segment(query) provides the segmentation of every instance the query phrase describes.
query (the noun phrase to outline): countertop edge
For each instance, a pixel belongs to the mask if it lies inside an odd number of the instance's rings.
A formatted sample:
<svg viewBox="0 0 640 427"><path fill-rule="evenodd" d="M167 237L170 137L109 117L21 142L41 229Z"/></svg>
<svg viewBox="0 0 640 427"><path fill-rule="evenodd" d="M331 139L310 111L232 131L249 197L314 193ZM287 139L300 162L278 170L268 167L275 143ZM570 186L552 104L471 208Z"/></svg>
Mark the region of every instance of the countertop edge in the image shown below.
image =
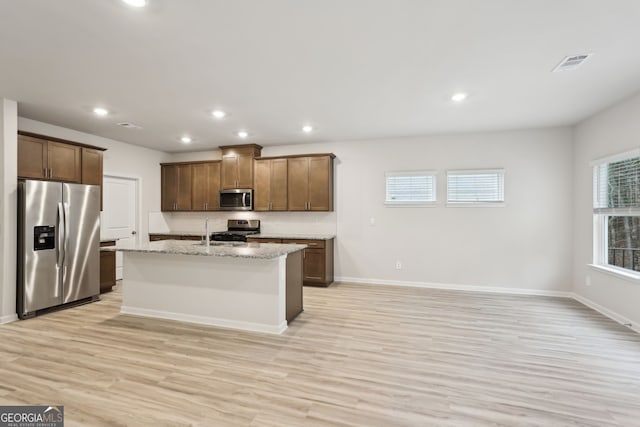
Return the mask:
<svg viewBox="0 0 640 427"><path fill-rule="evenodd" d="M196 246L192 242L186 243L179 241L161 241L129 247L121 247L113 246L101 248L105 251L156 254L194 256L211 257L270 260L305 249L307 245L295 244L280 245L268 244L260 244L265 246L252 247L250 246L229 246L223 245L215 246L211 246L208 251L204 246ZM247 249L255 252L251 253L242 253Z"/></svg>

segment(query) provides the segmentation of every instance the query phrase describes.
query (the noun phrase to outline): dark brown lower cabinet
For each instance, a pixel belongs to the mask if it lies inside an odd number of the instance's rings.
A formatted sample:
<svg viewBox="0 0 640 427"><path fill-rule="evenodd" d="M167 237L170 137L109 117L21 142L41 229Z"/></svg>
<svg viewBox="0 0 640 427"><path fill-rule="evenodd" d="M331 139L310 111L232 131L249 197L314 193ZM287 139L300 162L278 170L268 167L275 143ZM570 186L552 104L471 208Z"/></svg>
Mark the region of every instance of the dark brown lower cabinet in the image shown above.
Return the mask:
<svg viewBox="0 0 640 427"><path fill-rule="evenodd" d="M188 235L165 234L149 234L149 241L173 240L189 240L198 241L202 240L202 236Z"/></svg>
<svg viewBox="0 0 640 427"><path fill-rule="evenodd" d="M334 281L333 252L333 239L322 240L310 239L285 239L263 238L248 237L247 241L251 242L270 243L291 243L308 245L304 251L303 272L303 280L305 285L311 285L328 286Z"/></svg>
<svg viewBox="0 0 640 427"><path fill-rule="evenodd" d="M110 292L116 283L116 252L100 250L100 293ZM113 241L100 242L100 247L115 246L116 242Z"/></svg>

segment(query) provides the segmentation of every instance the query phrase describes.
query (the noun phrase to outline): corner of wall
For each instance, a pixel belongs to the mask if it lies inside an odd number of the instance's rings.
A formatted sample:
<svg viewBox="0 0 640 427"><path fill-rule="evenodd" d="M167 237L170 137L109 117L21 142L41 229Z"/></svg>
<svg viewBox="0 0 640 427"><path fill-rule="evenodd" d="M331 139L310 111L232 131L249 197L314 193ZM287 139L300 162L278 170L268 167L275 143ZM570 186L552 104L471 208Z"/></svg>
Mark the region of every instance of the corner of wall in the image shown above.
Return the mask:
<svg viewBox="0 0 640 427"><path fill-rule="evenodd" d="M0 323L6 323L17 319L16 312L16 294L17 236L17 131L18 127L17 104L14 100L0 99Z"/></svg>

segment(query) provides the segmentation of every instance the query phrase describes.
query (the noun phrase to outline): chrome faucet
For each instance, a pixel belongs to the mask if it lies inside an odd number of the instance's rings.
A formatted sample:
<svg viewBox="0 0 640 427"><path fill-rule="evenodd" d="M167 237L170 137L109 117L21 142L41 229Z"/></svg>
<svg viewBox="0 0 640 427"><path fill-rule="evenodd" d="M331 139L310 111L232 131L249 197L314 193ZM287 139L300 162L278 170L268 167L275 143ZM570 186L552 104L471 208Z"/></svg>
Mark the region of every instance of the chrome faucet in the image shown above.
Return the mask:
<svg viewBox="0 0 640 427"><path fill-rule="evenodd" d="M205 242L206 248L209 248L210 246L210 242L209 223L209 219L207 216L205 219Z"/></svg>

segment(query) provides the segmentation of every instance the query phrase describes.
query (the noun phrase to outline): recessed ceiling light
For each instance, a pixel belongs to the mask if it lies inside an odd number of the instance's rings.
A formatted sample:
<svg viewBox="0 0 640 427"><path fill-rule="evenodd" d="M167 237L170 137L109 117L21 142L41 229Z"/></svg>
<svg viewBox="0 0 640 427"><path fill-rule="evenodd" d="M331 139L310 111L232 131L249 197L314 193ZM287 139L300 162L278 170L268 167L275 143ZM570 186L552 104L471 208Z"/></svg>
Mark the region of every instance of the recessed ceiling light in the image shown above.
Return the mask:
<svg viewBox="0 0 640 427"><path fill-rule="evenodd" d="M467 93L459 92L461 93L457 93L452 96L451 99L454 102L461 102L465 100L468 96L468 94Z"/></svg>
<svg viewBox="0 0 640 427"><path fill-rule="evenodd" d="M302 127L302 131L305 133L310 133L315 129L310 125L305 125Z"/></svg>
<svg viewBox="0 0 640 427"><path fill-rule="evenodd" d="M180 138L181 142L185 143L186 144L191 143L193 139L188 136L184 136Z"/></svg>
<svg viewBox="0 0 640 427"><path fill-rule="evenodd" d="M247 131L239 131L238 133L237 131L237 136L244 139L248 137L249 135Z"/></svg>
<svg viewBox="0 0 640 427"><path fill-rule="evenodd" d="M211 114L212 116L218 119L221 119L225 117L227 113L221 110L213 110Z"/></svg>
<svg viewBox="0 0 640 427"><path fill-rule="evenodd" d="M105 109L100 107L97 107L93 109L93 113L99 116L105 116L109 114L109 111Z"/></svg>
<svg viewBox="0 0 640 427"><path fill-rule="evenodd" d="M134 7L139 8L143 7L147 5L147 0L121 0L125 3L130 6Z"/></svg>

